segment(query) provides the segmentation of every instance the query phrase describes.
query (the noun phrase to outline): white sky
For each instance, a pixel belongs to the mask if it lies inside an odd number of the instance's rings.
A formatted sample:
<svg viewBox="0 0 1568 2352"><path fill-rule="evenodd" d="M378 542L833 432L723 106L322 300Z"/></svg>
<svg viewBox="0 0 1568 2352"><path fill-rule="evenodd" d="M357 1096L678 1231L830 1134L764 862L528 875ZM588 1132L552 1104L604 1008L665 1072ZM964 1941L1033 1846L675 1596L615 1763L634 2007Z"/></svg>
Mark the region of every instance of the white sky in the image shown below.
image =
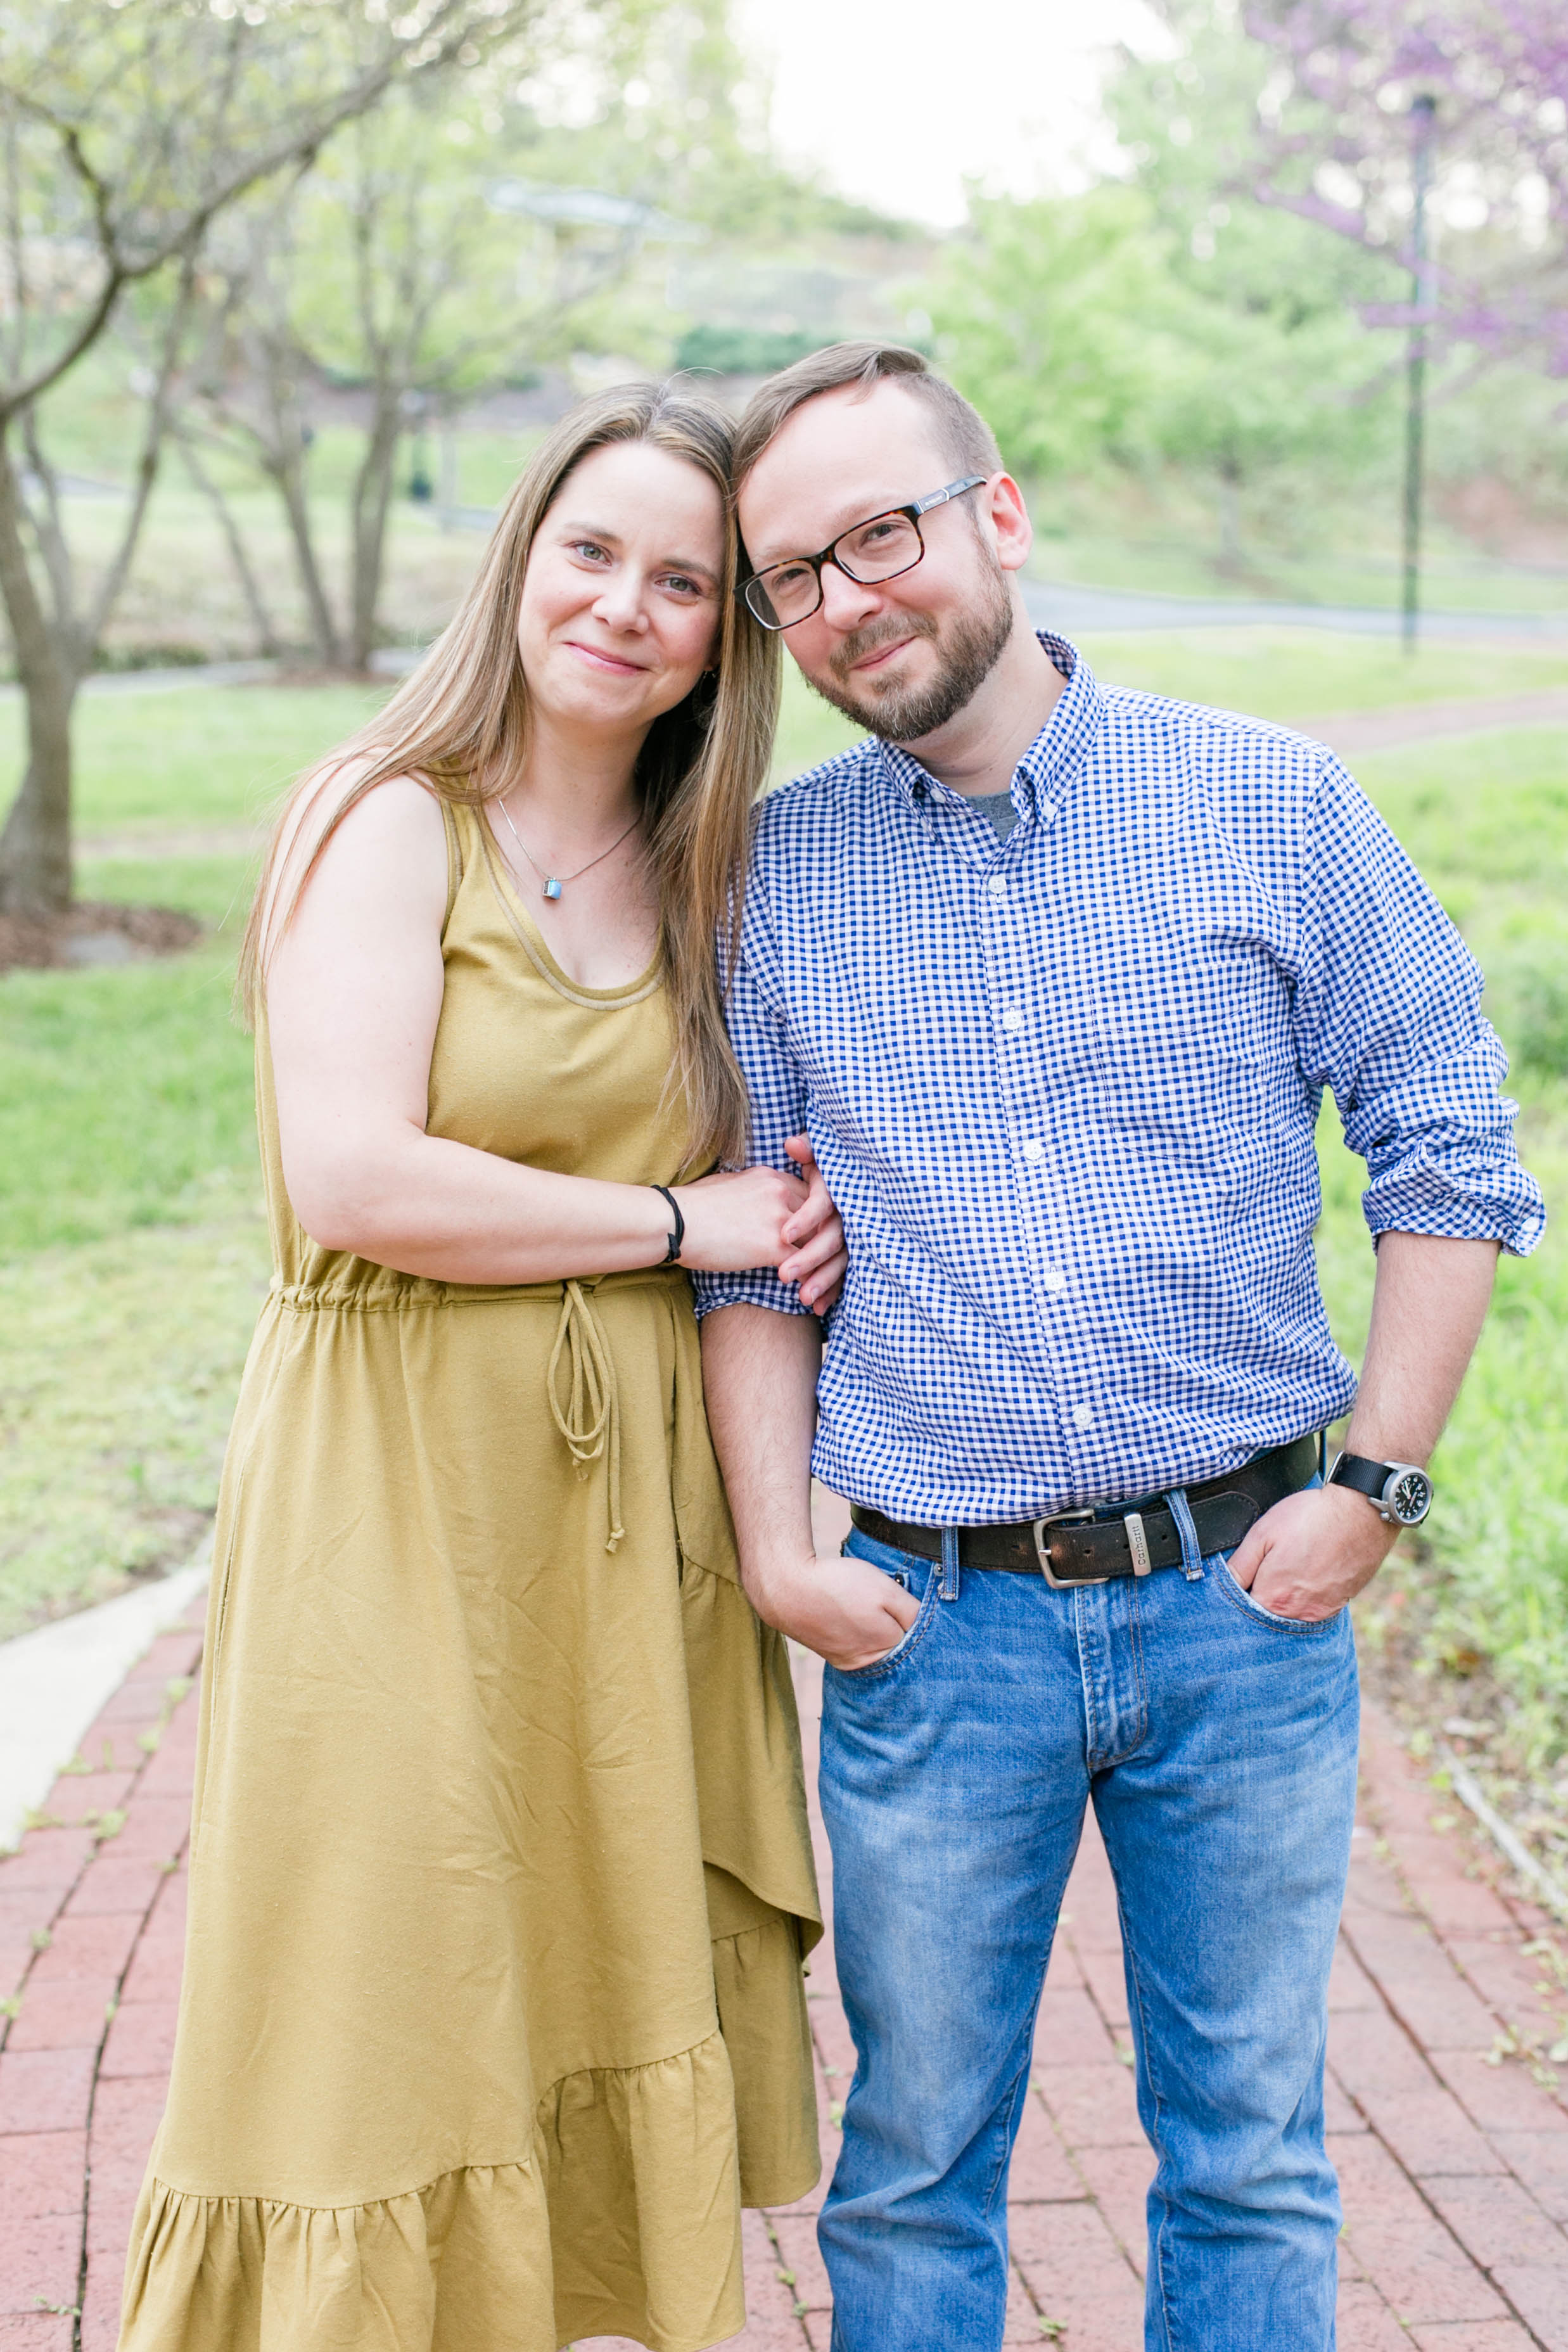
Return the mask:
<svg viewBox="0 0 1568 2352"><path fill-rule="evenodd" d="M1027 195L1079 184L1114 152L1098 110L1097 94L1105 52L1122 39L1145 51L1165 46L1161 29L1141 0L737 0L734 22L743 43L773 71L775 134L790 160L818 165L842 194L946 226L964 217L964 179L977 176L993 192Z"/></svg>

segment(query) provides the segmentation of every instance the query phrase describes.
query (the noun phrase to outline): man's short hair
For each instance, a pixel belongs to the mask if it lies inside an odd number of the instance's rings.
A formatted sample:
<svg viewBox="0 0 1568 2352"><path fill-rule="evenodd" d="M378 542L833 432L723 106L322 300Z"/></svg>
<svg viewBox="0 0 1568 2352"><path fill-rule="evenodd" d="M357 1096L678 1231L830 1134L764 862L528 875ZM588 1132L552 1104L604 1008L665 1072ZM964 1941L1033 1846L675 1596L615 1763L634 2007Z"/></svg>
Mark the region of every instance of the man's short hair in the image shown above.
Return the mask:
<svg viewBox="0 0 1568 2352"><path fill-rule="evenodd" d="M856 384L866 394L880 381L894 381L929 411L939 445L955 478L974 472L988 477L1002 469L1002 462L995 437L980 414L947 382L934 372L922 353L908 347L860 341L837 343L816 352L769 378L758 389L743 413L733 448L734 482L737 491L768 445L800 406L821 394Z"/></svg>

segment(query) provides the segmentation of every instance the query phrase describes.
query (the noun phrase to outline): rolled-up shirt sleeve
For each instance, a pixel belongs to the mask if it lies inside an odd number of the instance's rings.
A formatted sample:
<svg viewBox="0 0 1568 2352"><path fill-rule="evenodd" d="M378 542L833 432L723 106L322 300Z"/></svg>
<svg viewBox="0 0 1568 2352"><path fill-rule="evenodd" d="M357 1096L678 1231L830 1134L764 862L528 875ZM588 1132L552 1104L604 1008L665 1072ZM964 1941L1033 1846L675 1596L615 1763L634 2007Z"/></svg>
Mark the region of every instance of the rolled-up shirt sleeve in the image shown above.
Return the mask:
<svg viewBox="0 0 1568 2352"><path fill-rule="evenodd" d="M727 996L726 1012L729 1032L751 1099L751 1124L747 1164L790 1165L785 1141L806 1128L808 1102L804 1075L789 1052L784 1013L759 976L765 929L754 894L748 907L742 952ZM781 1283L773 1269L765 1267L744 1272L693 1275L697 1318L727 1307L744 1303L797 1316L809 1313L794 1286Z"/></svg>
<svg viewBox="0 0 1568 2352"><path fill-rule="evenodd" d="M1453 925L1369 802L1337 761L1325 758L1308 827L1295 1016L1301 1066L1314 1083L1333 1089L1349 1147L1365 1160L1369 1181L1362 1201L1369 1229L1497 1241L1516 1255L1532 1251L1545 1226L1543 1196L1519 1160L1512 1133L1518 1107L1499 1092L1508 1064L1500 1042L1479 1009L1483 976Z"/></svg>

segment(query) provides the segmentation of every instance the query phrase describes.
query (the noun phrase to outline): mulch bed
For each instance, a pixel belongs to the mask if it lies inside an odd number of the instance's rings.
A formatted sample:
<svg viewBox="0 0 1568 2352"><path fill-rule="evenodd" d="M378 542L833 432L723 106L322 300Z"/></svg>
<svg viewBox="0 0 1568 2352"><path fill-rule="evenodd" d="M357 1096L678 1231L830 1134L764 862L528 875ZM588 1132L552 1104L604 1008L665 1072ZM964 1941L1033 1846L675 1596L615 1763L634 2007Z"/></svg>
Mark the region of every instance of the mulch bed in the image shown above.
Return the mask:
<svg viewBox="0 0 1568 2352"><path fill-rule="evenodd" d="M84 969L132 962L183 951L201 937L203 925L189 913L167 908L80 900L61 914L0 913L0 973L12 969Z"/></svg>

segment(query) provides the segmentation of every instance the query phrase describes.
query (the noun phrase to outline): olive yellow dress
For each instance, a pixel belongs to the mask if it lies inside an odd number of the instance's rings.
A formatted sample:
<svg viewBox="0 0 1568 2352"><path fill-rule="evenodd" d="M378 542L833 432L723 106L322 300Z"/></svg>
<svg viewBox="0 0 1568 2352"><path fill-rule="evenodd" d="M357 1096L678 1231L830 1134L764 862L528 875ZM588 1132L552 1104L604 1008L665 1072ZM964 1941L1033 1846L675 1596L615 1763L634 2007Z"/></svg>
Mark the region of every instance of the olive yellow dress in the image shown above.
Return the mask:
<svg viewBox="0 0 1568 2352"><path fill-rule="evenodd" d="M659 2352L697 2352L743 2326L739 2209L801 2195L819 2172L801 1961L821 1931L786 1648L745 1600L705 1412L690 1284L679 1268L520 1286L472 1287L415 1278L313 1244L286 1200L265 1034L258 1039L258 1108L276 1270L247 1365L220 1498L193 1822L186 1966L171 2090L132 2230L121 2352L549 2352L579 2336L625 2336ZM580 988L561 971L471 811L450 812L444 995L430 1077L429 1130L539 1168L640 1184L690 1175L665 995L656 970L621 990Z"/></svg>

